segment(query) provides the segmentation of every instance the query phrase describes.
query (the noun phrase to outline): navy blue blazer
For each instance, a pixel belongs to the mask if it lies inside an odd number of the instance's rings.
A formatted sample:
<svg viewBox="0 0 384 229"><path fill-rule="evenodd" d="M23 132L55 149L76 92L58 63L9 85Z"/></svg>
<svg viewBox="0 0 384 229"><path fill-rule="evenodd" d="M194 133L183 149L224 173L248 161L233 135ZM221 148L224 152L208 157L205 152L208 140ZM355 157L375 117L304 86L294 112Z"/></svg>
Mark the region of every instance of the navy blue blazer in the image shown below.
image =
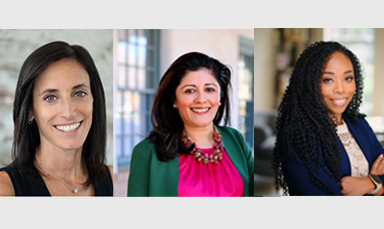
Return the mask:
<svg viewBox="0 0 384 229"><path fill-rule="evenodd" d="M286 161L283 166L285 179L288 185L290 195L321 196L330 194L318 187L310 181L309 172L303 163L295 158L291 158ZM384 149L378 141L372 129L364 118L360 118L355 121L348 118L347 116L343 115L343 118L355 139L365 156L369 164L369 172L372 166L372 165L379 155L384 153ZM335 195L342 195L336 179L332 176L325 172L330 170L326 167L320 167L316 175L330 187L331 187ZM342 158L340 167L341 177L351 176L351 167L349 158L345 149L340 140L339 139L342 151ZM384 181L384 174L383 176L379 176L382 181ZM314 161L312 165L316 169L316 164Z"/></svg>

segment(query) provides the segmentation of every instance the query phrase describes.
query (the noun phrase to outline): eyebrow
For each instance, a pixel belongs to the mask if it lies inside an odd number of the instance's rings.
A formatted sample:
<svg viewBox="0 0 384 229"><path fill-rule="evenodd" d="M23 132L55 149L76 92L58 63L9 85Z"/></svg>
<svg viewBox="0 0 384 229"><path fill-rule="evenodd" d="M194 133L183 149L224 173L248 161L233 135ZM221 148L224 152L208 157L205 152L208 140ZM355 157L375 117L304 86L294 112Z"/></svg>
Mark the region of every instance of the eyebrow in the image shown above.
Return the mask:
<svg viewBox="0 0 384 229"><path fill-rule="evenodd" d="M335 75L335 73L333 72L325 72L322 74L326 74ZM351 70L347 70L349 71L345 71L343 74L353 73L353 71Z"/></svg>
<svg viewBox="0 0 384 229"><path fill-rule="evenodd" d="M196 85L192 84L186 84L188 85L184 85L181 89L184 89L182 88L190 86L193 87L198 87ZM207 86L211 85L217 87L218 87L216 84L212 83L206 83L205 86Z"/></svg>
<svg viewBox="0 0 384 229"><path fill-rule="evenodd" d="M47 89L45 90L38 95L39 96L40 96L46 93L52 93L60 91L57 89ZM88 86L84 84L80 84L75 86L71 89L73 90L83 87L85 87L89 89L89 86Z"/></svg>

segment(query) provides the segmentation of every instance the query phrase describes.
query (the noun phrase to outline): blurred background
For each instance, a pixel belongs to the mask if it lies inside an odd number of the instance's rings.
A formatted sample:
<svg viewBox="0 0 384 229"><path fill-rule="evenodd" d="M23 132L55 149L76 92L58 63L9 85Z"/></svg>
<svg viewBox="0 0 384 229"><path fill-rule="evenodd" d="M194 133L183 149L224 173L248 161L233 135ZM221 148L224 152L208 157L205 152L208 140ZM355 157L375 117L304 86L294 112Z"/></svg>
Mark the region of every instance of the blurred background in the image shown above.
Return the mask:
<svg viewBox="0 0 384 229"><path fill-rule="evenodd" d="M253 149L253 126L254 108L253 85L254 29L199 30L187 29L189 30L170 29L153 30L141 29L113 30L114 38L113 42L114 88L114 134L114 196L127 196L127 185L131 155L134 146L146 137L152 129L150 118L151 105L161 77L174 60L185 53L195 51L204 53L231 67L232 73L231 126L239 130L243 135L250 148Z"/></svg>
<svg viewBox="0 0 384 229"><path fill-rule="evenodd" d="M108 134L107 145L107 164L112 165L113 155L113 143L112 139L113 135L113 101L113 79L113 67L112 63L113 53L113 30L107 30L38 30L40 29L33 30L21 29L19 30L0 30L0 125L0 168L8 165L12 160L11 154L13 138L13 104L15 93L18 76L21 67L25 60L34 50L43 45L50 42L59 40L64 41L72 45L76 44L84 47L90 54L94 60L102 81L106 96L107 118L107 130Z"/></svg>
<svg viewBox="0 0 384 229"><path fill-rule="evenodd" d="M384 93L384 65L382 64L384 60L384 29L363 28L266 28L264 29L254 29L254 51L255 55L254 60L254 99L254 144L255 166L255 195L260 196L276 196L281 195L281 191L275 189L274 180L274 174L270 165L271 156L275 141L274 130L275 126L276 110L281 100L298 57L305 48L314 42L323 40L326 41L338 41L356 54L363 66L364 82L363 104L359 111L367 115L367 119L377 136L382 143L384 139L384 105L383 101Z"/></svg>

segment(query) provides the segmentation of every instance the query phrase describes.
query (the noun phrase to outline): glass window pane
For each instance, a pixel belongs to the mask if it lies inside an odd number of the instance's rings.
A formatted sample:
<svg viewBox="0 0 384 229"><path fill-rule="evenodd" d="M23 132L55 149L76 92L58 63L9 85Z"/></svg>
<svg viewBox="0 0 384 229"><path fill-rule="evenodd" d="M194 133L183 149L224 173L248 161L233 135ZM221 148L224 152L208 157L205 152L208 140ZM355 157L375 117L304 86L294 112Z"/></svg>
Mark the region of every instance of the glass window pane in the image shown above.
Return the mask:
<svg viewBox="0 0 384 229"><path fill-rule="evenodd" d="M133 44L129 43L131 44L128 44L127 53L127 58L128 58L127 62L129 66L135 66L137 61L137 47Z"/></svg>
<svg viewBox="0 0 384 229"><path fill-rule="evenodd" d="M145 69L139 68L141 69L137 69L138 77L137 75L138 83L138 89L146 89L146 80Z"/></svg>
<svg viewBox="0 0 384 229"><path fill-rule="evenodd" d="M138 51L138 56L137 63L138 67L145 67L146 63L146 47L139 46L137 49Z"/></svg>
<svg viewBox="0 0 384 229"><path fill-rule="evenodd" d="M119 66L118 69L118 73L117 86L122 88L126 87L126 67L124 66Z"/></svg>
<svg viewBox="0 0 384 229"><path fill-rule="evenodd" d="M136 87L136 68L134 67L128 67L128 88L135 89Z"/></svg>
<svg viewBox="0 0 384 229"><path fill-rule="evenodd" d="M148 135L152 127L150 120L150 112L152 105L153 98L158 82L159 77L157 71L153 66L158 66L157 51L159 47L153 46L158 43L158 30L137 30L131 29L129 30L119 30L118 33L118 68L116 85L119 89L116 94L115 119L115 125L117 134L115 143L119 145L116 149L121 153L117 154L118 166L129 167L130 156L134 146Z"/></svg>
<svg viewBox="0 0 384 229"><path fill-rule="evenodd" d="M128 45L125 41L121 41L119 42L118 43L118 51L117 49L118 55L118 63L125 63L126 61L127 44Z"/></svg>
<svg viewBox="0 0 384 229"><path fill-rule="evenodd" d="M138 45L144 46L147 45L147 38L144 30L143 29L139 29L138 32Z"/></svg>

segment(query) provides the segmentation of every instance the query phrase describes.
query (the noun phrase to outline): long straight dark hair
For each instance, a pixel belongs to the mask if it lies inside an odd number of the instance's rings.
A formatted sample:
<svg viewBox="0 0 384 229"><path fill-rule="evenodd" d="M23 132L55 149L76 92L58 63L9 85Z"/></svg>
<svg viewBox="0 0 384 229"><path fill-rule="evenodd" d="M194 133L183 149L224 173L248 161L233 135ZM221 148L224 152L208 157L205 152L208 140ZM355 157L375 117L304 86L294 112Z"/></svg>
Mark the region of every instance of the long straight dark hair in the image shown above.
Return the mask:
<svg viewBox="0 0 384 229"><path fill-rule="evenodd" d="M154 130L150 133L148 137L156 146L158 159L162 161L168 161L176 157L178 153L188 153L180 143L180 137L184 127L183 122L177 109L172 107L176 98L175 91L181 80L185 75L187 71L197 71L203 68L208 69L219 83L221 90L220 101L221 105L219 107L213 122L216 126L224 119L224 125L230 124L230 101L229 92L231 88L231 72L229 68L217 60L202 53L195 52L191 52L183 55L174 61L164 74L161 80L153 102L151 114L151 120Z"/></svg>
<svg viewBox="0 0 384 229"><path fill-rule="evenodd" d="M87 72L90 78L90 85L92 94L94 99L93 108L92 124L83 146L82 157L82 162L88 172L88 178L85 184L88 186L92 184L95 185L97 178L107 179L107 173L105 168L105 155L107 131L106 126L106 111L104 91L100 77L94 62L87 50L80 46L74 45L59 41L55 41L44 45L40 47L27 57L21 68L19 75L16 89L13 109L14 135L12 152L13 152L14 161L23 172L32 179L40 182L39 173L34 164L36 148L40 145L40 139L38 127L35 121L28 126L28 115L33 103L33 90L36 78L49 64L64 59L72 59L78 62Z"/></svg>

